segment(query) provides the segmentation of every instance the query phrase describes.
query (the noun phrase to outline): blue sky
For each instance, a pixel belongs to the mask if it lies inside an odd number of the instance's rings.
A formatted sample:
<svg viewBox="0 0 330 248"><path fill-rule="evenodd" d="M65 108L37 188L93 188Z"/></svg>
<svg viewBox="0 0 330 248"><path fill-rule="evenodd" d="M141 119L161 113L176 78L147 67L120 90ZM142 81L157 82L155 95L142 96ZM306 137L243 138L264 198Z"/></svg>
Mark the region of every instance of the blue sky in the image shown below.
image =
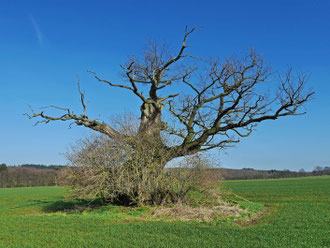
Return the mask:
<svg viewBox="0 0 330 248"><path fill-rule="evenodd" d="M81 77L81 85L86 91L86 96L91 102L88 106L88 116L108 121L114 114L128 112L138 113L140 103L138 99L126 92L119 89L112 89L93 80L86 70L94 70L106 79L120 80L120 64L124 63L130 54L139 55L146 43L146 38L153 38L168 43L174 50L179 48L185 26L204 26L194 33L189 41L191 53L200 57L225 57L234 54L244 54L252 45L272 66L273 70L283 72L291 65L296 71L310 74L309 85L316 93L311 103L306 106L307 115L261 123L255 133L224 153L217 154L223 167L234 168L250 167L258 169L311 169L318 165L325 166L330 165L330 8L330 1L181 1L89 1L75 0L31 1L1 0L0 8L0 163L15 164L29 163L58 164L67 163L63 154L75 140L85 137L92 132L81 127L68 128L68 123L54 123L33 127L33 122L22 115L29 110L26 104L31 104L34 108L51 104L72 108L77 112L81 111L76 85L77 76Z"/></svg>

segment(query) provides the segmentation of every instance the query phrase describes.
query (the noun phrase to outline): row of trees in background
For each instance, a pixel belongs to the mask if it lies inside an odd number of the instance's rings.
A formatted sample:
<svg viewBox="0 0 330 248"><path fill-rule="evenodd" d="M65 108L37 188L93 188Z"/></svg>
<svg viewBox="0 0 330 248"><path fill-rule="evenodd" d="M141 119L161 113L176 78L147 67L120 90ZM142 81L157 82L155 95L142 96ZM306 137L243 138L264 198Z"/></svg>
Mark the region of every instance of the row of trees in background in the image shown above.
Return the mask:
<svg viewBox="0 0 330 248"><path fill-rule="evenodd" d="M8 166L5 164L0 164L0 188L9 187L17 187L40 186L52 186L56 184L55 179L61 169L66 167L59 165L49 165L25 164L17 166ZM217 168L209 169L213 173L212 174L221 176L224 180L234 180L257 179L265 179L288 178L315 176L330 175L330 166L321 167L323 166L316 166L313 171L306 171L302 169L298 171L282 170L256 170L252 168L234 169Z"/></svg>
<svg viewBox="0 0 330 248"><path fill-rule="evenodd" d="M330 166L326 166L324 167L320 166L316 166L313 171L314 173L322 175L325 173L330 173Z"/></svg>
<svg viewBox="0 0 330 248"><path fill-rule="evenodd" d="M32 165L24 166L26 165L18 166L8 166L5 164L0 164L0 188L19 187L43 186L55 186L55 178L58 171L59 166L55 167L50 167L43 165Z"/></svg>
<svg viewBox="0 0 330 248"><path fill-rule="evenodd" d="M290 178L314 176L330 175L330 167L326 166L325 167L317 166L316 166L313 171L306 171L303 169L298 170L300 171L280 170L274 170L276 169L268 170L254 170L253 168L233 169L220 169L222 170L223 178L226 180L236 180L259 179L267 179Z"/></svg>
<svg viewBox="0 0 330 248"><path fill-rule="evenodd" d="M19 167L28 168L43 169L59 170L60 169L64 167L63 165L50 165L34 164L21 164L23 165L19 165Z"/></svg>

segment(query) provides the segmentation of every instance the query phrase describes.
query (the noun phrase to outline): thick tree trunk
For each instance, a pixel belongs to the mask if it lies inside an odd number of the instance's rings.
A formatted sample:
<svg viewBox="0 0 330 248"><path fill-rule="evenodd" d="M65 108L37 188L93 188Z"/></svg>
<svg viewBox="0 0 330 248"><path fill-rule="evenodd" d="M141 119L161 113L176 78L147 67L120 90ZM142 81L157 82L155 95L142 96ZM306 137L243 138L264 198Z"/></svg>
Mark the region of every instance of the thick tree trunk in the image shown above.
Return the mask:
<svg viewBox="0 0 330 248"><path fill-rule="evenodd" d="M161 130L164 129L166 124L161 119L162 115L161 114L164 106L161 102L160 104L154 103L143 103L140 108L141 112L141 117L139 131L140 138L142 138L144 145L142 145L143 149L147 149L145 145L147 143L153 144L152 145L151 149L155 149L156 145L159 150L159 154L154 157L156 163L157 163L164 168L168 162L175 158L194 154L199 151L198 147L185 147L181 146L173 147L167 147L163 142L161 138Z"/></svg>
<svg viewBox="0 0 330 248"><path fill-rule="evenodd" d="M143 103L140 109L141 111L141 119L140 123L139 134L152 138L154 141L159 139L160 142L160 135L162 127L161 112L163 107L161 106L157 106L156 104L152 103Z"/></svg>

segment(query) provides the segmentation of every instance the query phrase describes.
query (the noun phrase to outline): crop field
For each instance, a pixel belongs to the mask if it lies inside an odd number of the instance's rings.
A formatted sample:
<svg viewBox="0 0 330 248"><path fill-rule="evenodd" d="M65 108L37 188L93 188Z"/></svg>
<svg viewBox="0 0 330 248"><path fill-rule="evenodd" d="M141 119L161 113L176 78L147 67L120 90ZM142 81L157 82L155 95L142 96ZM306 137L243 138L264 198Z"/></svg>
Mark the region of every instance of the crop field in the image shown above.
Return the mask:
<svg viewBox="0 0 330 248"><path fill-rule="evenodd" d="M0 189L0 247L15 247L19 248L28 247L255 247L330 247L330 176L291 179L232 181L224 182L222 186L236 195L246 199L250 202L265 205L259 217L250 221L238 223L227 218L221 221L213 222L149 220L141 220L141 216L148 212L148 208L136 208L130 211L123 207L111 206L78 211L81 203L68 201L64 199L66 192L62 187L40 187Z"/></svg>

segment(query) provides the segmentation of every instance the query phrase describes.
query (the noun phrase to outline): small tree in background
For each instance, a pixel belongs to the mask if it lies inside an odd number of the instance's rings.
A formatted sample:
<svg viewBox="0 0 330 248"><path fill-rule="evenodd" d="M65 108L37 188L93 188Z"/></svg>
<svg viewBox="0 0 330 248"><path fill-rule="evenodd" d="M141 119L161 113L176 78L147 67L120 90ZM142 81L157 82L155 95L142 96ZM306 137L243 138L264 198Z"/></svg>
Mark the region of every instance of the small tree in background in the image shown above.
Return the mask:
<svg viewBox="0 0 330 248"><path fill-rule="evenodd" d="M4 163L0 165L0 171L4 171L8 169L6 163L5 165Z"/></svg>
<svg viewBox="0 0 330 248"><path fill-rule="evenodd" d="M320 166L316 166L313 171L316 172L321 172L323 169L324 168Z"/></svg>

